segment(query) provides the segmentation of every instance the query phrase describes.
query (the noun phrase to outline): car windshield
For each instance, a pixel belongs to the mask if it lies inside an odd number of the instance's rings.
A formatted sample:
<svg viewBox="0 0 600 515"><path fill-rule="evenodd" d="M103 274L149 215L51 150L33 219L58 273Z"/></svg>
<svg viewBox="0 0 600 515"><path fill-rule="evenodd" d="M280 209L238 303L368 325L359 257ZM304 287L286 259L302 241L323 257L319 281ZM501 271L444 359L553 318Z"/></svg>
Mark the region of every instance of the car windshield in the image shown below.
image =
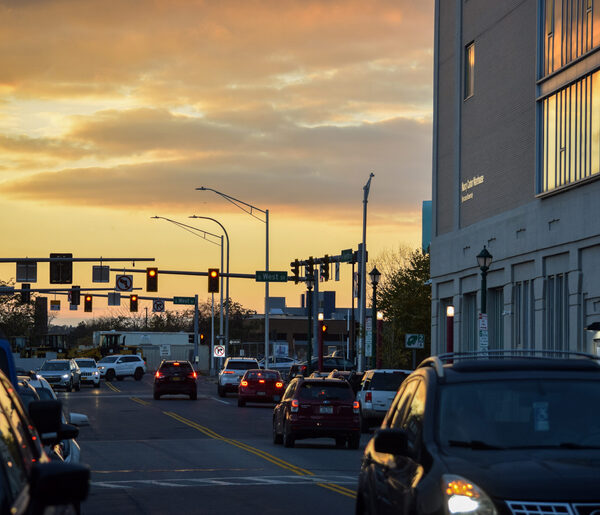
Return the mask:
<svg viewBox="0 0 600 515"><path fill-rule="evenodd" d="M247 372L245 376L247 380L248 379L263 379L276 380L280 379L280 375L278 372L268 371L253 371L251 372Z"/></svg>
<svg viewBox="0 0 600 515"><path fill-rule="evenodd" d="M407 374L400 372L380 372L374 374L371 380L371 390L388 391L396 391L400 385L407 376Z"/></svg>
<svg viewBox="0 0 600 515"><path fill-rule="evenodd" d="M99 363L113 363L120 357L118 356L106 356L99 361Z"/></svg>
<svg viewBox="0 0 600 515"><path fill-rule="evenodd" d="M81 368L95 368L96 364L94 360L76 360L77 365Z"/></svg>
<svg viewBox="0 0 600 515"><path fill-rule="evenodd" d="M66 362L45 362L41 368L40 370L45 371L58 371L69 370L69 364Z"/></svg>
<svg viewBox="0 0 600 515"><path fill-rule="evenodd" d="M247 370L251 369L258 368L257 363L255 362L249 361L245 361L243 362L229 362L226 368L228 369L239 370Z"/></svg>
<svg viewBox="0 0 600 515"><path fill-rule="evenodd" d="M354 396L347 382L335 382L327 383L320 381L318 382L306 382L302 383L299 393L299 398L302 400L351 400Z"/></svg>
<svg viewBox="0 0 600 515"><path fill-rule="evenodd" d="M497 448L600 447L600 418L592 407L600 404L600 381L532 379L528 380L507 380L447 385L443 387L439 399L441 409L437 433L440 444L449 447L467 447L475 449Z"/></svg>

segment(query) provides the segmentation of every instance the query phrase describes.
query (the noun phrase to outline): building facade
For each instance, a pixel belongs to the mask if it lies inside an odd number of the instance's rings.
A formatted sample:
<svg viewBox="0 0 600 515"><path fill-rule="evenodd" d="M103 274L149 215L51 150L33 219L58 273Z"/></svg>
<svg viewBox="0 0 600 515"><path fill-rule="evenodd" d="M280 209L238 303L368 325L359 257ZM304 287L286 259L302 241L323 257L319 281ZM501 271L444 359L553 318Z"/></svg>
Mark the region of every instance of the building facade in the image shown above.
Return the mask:
<svg viewBox="0 0 600 515"><path fill-rule="evenodd" d="M493 255L486 286L489 349L540 349L597 352L600 332L593 330L600 325L600 77L600 0L436 0L434 78L433 195L431 262L432 296L432 352L478 350L479 344L482 279L476 257L484 247Z"/></svg>

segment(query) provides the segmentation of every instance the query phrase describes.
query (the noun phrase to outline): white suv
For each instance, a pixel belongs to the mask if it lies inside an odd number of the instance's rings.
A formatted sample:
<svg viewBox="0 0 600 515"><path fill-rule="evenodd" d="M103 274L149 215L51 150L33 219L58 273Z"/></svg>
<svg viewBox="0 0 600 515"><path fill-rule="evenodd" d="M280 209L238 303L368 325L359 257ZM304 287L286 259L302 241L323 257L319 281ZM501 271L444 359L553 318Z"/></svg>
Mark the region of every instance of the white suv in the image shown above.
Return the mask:
<svg viewBox="0 0 600 515"><path fill-rule="evenodd" d="M91 384L93 387L98 388L100 387L100 373L98 369L96 361L92 358L76 358L75 361L79 367L81 374L81 384Z"/></svg>
<svg viewBox="0 0 600 515"><path fill-rule="evenodd" d="M255 358L233 358L231 357L226 359L224 367L220 372L218 376L218 396L224 397L228 391L238 391L239 382L247 369L260 369L258 362Z"/></svg>
<svg viewBox="0 0 600 515"><path fill-rule="evenodd" d="M109 355L101 359L98 363L98 367L101 377L108 381L116 380L121 380L126 377L132 377L138 381L142 379L143 375L146 371L146 365L143 359L138 355Z"/></svg>

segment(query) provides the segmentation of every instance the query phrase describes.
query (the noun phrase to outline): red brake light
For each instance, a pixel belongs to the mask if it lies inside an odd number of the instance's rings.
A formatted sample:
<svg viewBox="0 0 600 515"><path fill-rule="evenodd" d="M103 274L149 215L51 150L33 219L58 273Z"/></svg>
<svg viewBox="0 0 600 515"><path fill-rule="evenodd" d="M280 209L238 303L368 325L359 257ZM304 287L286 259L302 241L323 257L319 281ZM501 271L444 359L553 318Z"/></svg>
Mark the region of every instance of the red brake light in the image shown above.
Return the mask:
<svg viewBox="0 0 600 515"><path fill-rule="evenodd" d="M157 371L155 375L156 378L160 378L164 376L163 375L160 371Z"/></svg>
<svg viewBox="0 0 600 515"><path fill-rule="evenodd" d="M291 407L290 411L293 412L298 412L299 406L299 402L297 399L293 399L291 402Z"/></svg>
<svg viewBox="0 0 600 515"><path fill-rule="evenodd" d="M178 362L174 362L173 365L176 366L180 366L180 363Z"/></svg>
<svg viewBox="0 0 600 515"><path fill-rule="evenodd" d="M283 387L283 383L281 382L276 382L275 385L276 388L281 388Z"/></svg>
<svg viewBox="0 0 600 515"><path fill-rule="evenodd" d="M354 401L353 404L353 410L355 414L361 413L360 412L360 405L358 401Z"/></svg>
<svg viewBox="0 0 600 515"><path fill-rule="evenodd" d="M365 397L365 402L372 402L372 392L366 392Z"/></svg>
<svg viewBox="0 0 600 515"><path fill-rule="evenodd" d="M244 380L242 380L240 384L240 385L244 387L248 386L248 381Z"/></svg>
<svg viewBox="0 0 600 515"><path fill-rule="evenodd" d="M265 380L263 379L259 379L259 383L265 383Z"/></svg>
<svg viewBox="0 0 600 515"><path fill-rule="evenodd" d="M229 370L225 370L224 369L223 374L233 374L234 372Z"/></svg>
<svg viewBox="0 0 600 515"><path fill-rule="evenodd" d="M190 378L192 378L196 379L197 377L197 373L194 371L188 374L189 379Z"/></svg>

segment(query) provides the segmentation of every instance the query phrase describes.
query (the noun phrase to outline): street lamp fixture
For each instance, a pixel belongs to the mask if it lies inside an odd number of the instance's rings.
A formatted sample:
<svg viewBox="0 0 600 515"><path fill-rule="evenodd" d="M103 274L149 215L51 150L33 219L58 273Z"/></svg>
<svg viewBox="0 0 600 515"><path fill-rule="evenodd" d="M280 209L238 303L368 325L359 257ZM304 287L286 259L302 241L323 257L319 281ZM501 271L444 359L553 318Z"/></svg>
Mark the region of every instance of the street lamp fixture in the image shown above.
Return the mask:
<svg viewBox="0 0 600 515"><path fill-rule="evenodd" d="M373 342L377 343L378 330L376 321L377 319L377 304L376 300L377 292L377 286L379 282L381 277L381 273L377 269L375 265L369 274L371 279L371 283L373 288L372 299L372 339L371 350L373 347ZM370 362L372 358L368 358Z"/></svg>
<svg viewBox="0 0 600 515"><path fill-rule="evenodd" d="M369 273L373 287L377 287L381 277L381 273L378 271L376 267L374 267L370 273Z"/></svg>
<svg viewBox="0 0 600 515"><path fill-rule="evenodd" d="M477 261L481 271L481 313L486 314L486 309L487 285L486 281L487 277L487 273L493 259L493 257L486 248L485 244L483 249L477 256Z"/></svg>

